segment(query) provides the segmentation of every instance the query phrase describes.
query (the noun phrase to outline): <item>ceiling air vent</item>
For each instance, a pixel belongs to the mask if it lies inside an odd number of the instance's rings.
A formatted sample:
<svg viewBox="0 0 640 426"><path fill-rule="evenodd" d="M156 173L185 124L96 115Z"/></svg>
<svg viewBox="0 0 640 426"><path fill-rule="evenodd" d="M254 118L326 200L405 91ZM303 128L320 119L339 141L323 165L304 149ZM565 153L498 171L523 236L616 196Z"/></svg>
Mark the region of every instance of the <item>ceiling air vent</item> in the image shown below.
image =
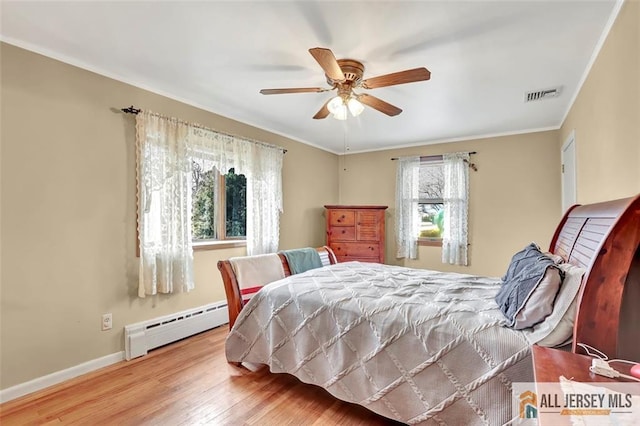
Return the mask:
<svg viewBox="0 0 640 426"><path fill-rule="evenodd" d="M557 88L553 88L535 91L527 92L525 94L525 102L529 102L539 100L550 98L558 97L560 94L560 87L555 87Z"/></svg>

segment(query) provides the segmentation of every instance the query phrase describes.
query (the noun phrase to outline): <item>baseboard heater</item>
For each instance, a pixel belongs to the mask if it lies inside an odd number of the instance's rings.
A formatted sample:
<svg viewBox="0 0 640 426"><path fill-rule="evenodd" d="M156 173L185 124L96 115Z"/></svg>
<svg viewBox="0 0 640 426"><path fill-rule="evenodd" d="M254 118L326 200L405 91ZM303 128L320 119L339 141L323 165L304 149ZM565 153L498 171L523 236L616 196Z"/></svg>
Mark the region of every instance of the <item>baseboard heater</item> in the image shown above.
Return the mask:
<svg viewBox="0 0 640 426"><path fill-rule="evenodd" d="M128 360L145 355L151 350L221 325L229 322L226 302L219 302L204 306L149 320L125 326L125 358Z"/></svg>

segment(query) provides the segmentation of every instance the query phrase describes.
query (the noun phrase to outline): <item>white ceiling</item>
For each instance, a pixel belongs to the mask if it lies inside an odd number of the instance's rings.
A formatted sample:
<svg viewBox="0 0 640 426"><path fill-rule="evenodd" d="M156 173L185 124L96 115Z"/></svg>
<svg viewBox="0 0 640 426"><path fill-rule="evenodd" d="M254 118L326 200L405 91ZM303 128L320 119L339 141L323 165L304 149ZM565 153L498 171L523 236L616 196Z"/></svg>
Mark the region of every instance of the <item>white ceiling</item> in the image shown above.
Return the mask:
<svg viewBox="0 0 640 426"><path fill-rule="evenodd" d="M619 0L586 1L287 1L56 2L2 1L0 33L2 40L234 119L334 152L355 152L556 128L561 124L620 6ZM258 93L263 88L327 86L323 71L307 50L313 47L331 48L337 58L351 58L364 62L366 78L423 66L432 72L431 80L366 91L404 110L393 118L369 108L358 117L341 122L330 117L320 121L312 118L332 92L264 96ZM525 104L524 92L562 86L560 97Z"/></svg>

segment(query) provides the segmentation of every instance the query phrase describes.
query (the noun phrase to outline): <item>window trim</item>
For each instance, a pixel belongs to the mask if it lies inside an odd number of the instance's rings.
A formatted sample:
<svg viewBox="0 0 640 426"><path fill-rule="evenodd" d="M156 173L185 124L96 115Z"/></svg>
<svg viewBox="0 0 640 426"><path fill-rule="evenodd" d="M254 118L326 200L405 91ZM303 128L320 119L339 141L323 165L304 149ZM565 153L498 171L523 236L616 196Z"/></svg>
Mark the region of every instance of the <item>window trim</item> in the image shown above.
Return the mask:
<svg viewBox="0 0 640 426"><path fill-rule="evenodd" d="M241 247L246 247L246 239L230 239L228 240L204 240L192 241L192 247L194 251L200 251L215 250L232 248Z"/></svg>
<svg viewBox="0 0 640 426"><path fill-rule="evenodd" d="M219 171L217 171L219 175L218 184L218 188L217 193L218 195L217 200L219 208L218 209L218 219L216 225L216 234L218 237L215 241L227 241L226 234L226 175L224 175ZM197 241L203 241L201 240L194 240Z"/></svg>
<svg viewBox="0 0 640 426"><path fill-rule="evenodd" d="M442 238L424 237L419 237L418 240L418 245L421 246L426 246L441 247L442 245Z"/></svg>

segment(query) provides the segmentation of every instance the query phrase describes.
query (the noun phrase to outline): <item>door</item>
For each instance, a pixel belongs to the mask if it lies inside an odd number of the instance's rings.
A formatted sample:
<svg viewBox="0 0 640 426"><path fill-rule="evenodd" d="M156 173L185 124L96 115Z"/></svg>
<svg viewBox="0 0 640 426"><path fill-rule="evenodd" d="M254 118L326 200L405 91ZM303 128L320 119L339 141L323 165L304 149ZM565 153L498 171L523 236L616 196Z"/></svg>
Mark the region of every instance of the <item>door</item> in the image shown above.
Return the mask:
<svg viewBox="0 0 640 426"><path fill-rule="evenodd" d="M575 132L572 131L563 145L561 151L562 173L562 213L566 212L566 210L577 202L576 191L576 162L575 139Z"/></svg>

